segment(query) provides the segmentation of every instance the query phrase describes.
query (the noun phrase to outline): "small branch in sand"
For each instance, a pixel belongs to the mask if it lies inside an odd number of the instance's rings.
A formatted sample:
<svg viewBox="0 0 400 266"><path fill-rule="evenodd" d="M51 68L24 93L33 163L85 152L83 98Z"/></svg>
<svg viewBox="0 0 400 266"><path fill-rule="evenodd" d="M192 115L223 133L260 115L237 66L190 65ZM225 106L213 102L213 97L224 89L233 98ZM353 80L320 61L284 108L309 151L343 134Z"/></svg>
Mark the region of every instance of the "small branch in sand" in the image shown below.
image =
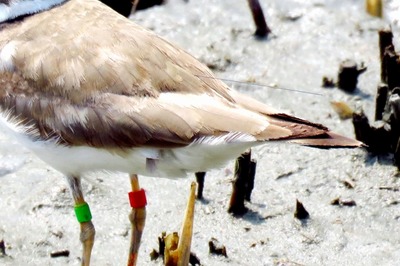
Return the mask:
<svg viewBox="0 0 400 266"><path fill-rule="evenodd" d="M251 10L254 22L256 26L255 36L261 38L267 38L269 33L271 33L271 31L266 22L263 11L260 4L258 0L248 0L248 3Z"/></svg>
<svg viewBox="0 0 400 266"><path fill-rule="evenodd" d="M357 63L351 60L345 60L345 61L341 63L338 76L338 86L339 88L348 92L352 92L357 88L358 76L364 72L365 72L367 68L362 64L358 67Z"/></svg>
<svg viewBox="0 0 400 266"><path fill-rule="evenodd" d="M197 194L196 198L199 199L203 199L203 193L205 178L206 172L197 172L195 173L197 184Z"/></svg>
<svg viewBox="0 0 400 266"><path fill-rule="evenodd" d="M375 122L370 125L367 117L362 113L353 115L353 123L356 134L356 138L364 142L367 146L368 151L375 154L386 153L390 153L394 154L394 160L395 164L400 170L400 54L396 52L393 43L393 33L389 30L381 30L379 33L379 41L381 65L381 84L378 85L377 90L375 117Z"/></svg>
<svg viewBox="0 0 400 266"><path fill-rule="evenodd" d="M250 202L251 201L251 197L252 191L254 187L254 183L256 171L257 162L255 160L251 160L250 163L249 173L247 183L245 196L245 200Z"/></svg>
<svg viewBox="0 0 400 266"><path fill-rule="evenodd" d="M367 146L368 151L375 154L386 153L390 153L394 154L394 163L400 170L400 54L396 52L393 43L393 35L392 31L387 29L379 31L379 45L381 64L381 84L377 87L377 92L375 114L375 122L370 126L368 119L363 113L358 113L353 116L353 123L357 139L363 141Z"/></svg>
<svg viewBox="0 0 400 266"><path fill-rule="evenodd" d="M353 114L353 124L355 131L356 139L361 141L367 145L367 150L372 153L379 154L390 152L392 144L391 143L391 132L390 128L388 124L382 121L377 121L370 125L369 121L364 112L357 112Z"/></svg>
<svg viewBox="0 0 400 266"><path fill-rule="evenodd" d="M379 84L377 90L376 103L375 118L376 122L378 120L382 120L383 118L383 113L384 113L389 89L387 85L382 83L383 84Z"/></svg>
<svg viewBox="0 0 400 266"><path fill-rule="evenodd" d="M381 81L387 83L387 78L386 67L384 64L384 60L383 60L385 53L386 49L388 49L392 51L394 51L393 40L393 34L391 30L380 30L379 33L379 45L380 51L381 71Z"/></svg>
<svg viewBox="0 0 400 266"><path fill-rule="evenodd" d="M237 159L235 167L235 179L233 183L233 189L229 205L228 212L237 215L243 215L247 212L247 208L245 207L244 202L246 200L250 201L252 191L254 187L254 181L256 169L256 162L251 160L251 152L247 152Z"/></svg>
<svg viewBox="0 0 400 266"><path fill-rule="evenodd" d="M8 255L6 253L6 249L4 240L2 238L0 241L0 257Z"/></svg>
<svg viewBox="0 0 400 266"><path fill-rule="evenodd" d="M193 222L194 218L195 198L196 184L192 182L184 219L181 229L180 237L176 231L167 235L164 231L158 239L159 245L159 251L153 250L150 254L152 260L156 260L161 256L164 262L164 265L171 266L182 266L190 264L193 265L200 265L200 262L196 255L190 252L192 236L193 236Z"/></svg>

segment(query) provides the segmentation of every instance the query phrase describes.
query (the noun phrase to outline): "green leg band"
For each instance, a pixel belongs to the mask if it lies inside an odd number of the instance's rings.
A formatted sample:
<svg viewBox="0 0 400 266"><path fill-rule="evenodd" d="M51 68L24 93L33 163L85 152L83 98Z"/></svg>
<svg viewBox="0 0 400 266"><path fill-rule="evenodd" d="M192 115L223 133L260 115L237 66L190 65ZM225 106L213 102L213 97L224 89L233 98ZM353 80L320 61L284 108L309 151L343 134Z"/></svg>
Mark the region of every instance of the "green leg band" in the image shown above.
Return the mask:
<svg viewBox="0 0 400 266"><path fill-rule="evenodd" d="M88 204L85 201L85 203L77 205L74 207L75 213L77 219L79 223L87 222L91 221L92 217L90 209Z"/></svg>

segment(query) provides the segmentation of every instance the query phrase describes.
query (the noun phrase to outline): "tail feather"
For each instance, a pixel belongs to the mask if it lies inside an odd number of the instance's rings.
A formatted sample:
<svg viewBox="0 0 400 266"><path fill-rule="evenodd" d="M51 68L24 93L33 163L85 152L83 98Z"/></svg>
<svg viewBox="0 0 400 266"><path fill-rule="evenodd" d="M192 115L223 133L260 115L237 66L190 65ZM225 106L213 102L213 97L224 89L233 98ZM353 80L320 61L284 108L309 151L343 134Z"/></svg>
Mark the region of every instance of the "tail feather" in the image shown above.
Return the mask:
<svg viewBox="0 0 400 266"><path fill-rule="evenodd" d="M349 138L343 136L330 131L328 131L322 135L318 136L308 137L310 138L304 138L289 140L290 143L294 143L302 145L315 147L322 148L346 148L361 147L365 147L365 144L357 140Z"/></svg>

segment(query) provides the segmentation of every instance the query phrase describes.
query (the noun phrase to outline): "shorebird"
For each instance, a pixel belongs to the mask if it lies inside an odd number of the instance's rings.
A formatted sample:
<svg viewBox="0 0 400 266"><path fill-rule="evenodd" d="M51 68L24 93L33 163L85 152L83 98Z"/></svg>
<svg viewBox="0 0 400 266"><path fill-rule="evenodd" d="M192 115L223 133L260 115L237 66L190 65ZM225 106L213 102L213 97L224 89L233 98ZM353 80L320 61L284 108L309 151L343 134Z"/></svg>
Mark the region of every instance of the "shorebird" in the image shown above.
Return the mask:
<svg viewBox="0 0 400 266"><path fill-rule="evenodd" d="M322 125L306 121L280 112L231 89L220 80L216 79L209 69L183 50L122 16L96 0L0 0L0 127L8 134L13 136L51 166L65 175L75 204L75 213L81 228L80 238L83 245L82 265L89 265L95 234L89 207L85 200L81 186L81 177L84 173L97 170L121 171L129 174L132 188L130 193L132 233L128 264L135 266L146 213L146 200L144 190L139 187L138 175L165 177L183 176L190 172L198 172L221 166L227 161L236 157L249 148L270 141L287 141L309 146L328 147L361 147L361 142L335 134Z"/></svg>

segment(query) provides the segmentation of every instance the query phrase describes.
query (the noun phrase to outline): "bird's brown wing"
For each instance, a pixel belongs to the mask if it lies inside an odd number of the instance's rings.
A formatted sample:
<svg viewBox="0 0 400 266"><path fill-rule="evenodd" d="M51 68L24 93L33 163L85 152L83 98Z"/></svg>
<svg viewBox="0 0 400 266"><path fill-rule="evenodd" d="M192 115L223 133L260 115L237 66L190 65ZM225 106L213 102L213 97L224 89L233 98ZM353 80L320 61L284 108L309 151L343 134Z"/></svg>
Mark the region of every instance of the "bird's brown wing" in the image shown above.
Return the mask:
<svg viewBox="0 0 400 266"><path fill-rule="evenodd" d="M254 137L254 141L303 139L301 144L309 145L306 139L329 138L329 145L336 146L333 135L325 134L329 131L322 126L277 112L261 103L232 91L222 82L214 77L210 70L186 52L114 12L109 12L108 8L95 0L78 0L64 3L62 13L58 7L25 19L30 21L18 27L10 26L1 30L5 33L0 36L0 48L7 50L10 57L6 70L0 74L1 83L0 102L2 109L21 122L31 126L36 135L42 139L57 138L60 142L70 145L87 145L97 147L179 146L186 145L199 138L234 133L239 133Z"/></svg>

